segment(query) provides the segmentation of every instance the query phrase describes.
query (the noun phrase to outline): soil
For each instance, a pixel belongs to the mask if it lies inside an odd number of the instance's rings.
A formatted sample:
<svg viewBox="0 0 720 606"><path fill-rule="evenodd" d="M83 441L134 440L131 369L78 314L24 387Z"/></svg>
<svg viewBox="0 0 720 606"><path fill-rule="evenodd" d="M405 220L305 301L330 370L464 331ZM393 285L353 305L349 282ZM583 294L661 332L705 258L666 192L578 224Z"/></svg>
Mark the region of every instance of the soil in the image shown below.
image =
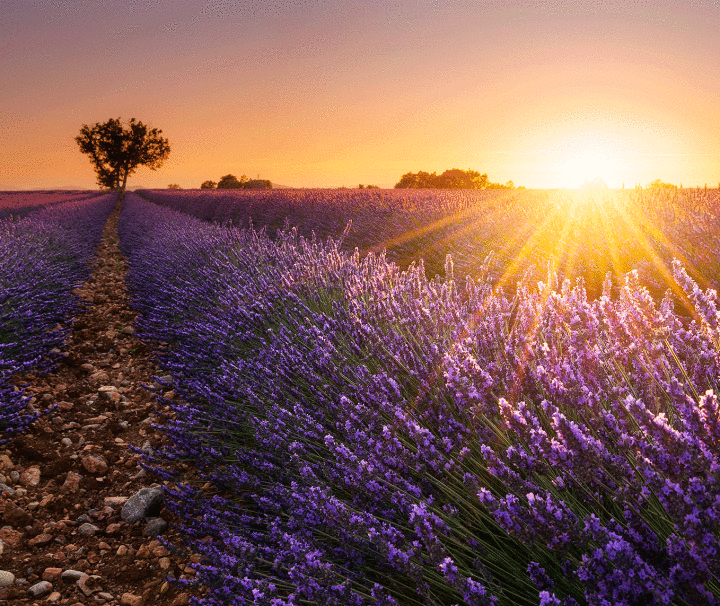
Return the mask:
<svg viewBox="0 0 720 606"><path fill-rule="evenodd" d="M28 431L12 439L0 453L0 480L7 488L0 490L0 584L11 583L0 589L0 605L41 604L75 605L181 606L201 591L193 587L178 586L167 579L193 579L194 573L189 564L198 558L180 550L168 551L160 541L167 539L174 545L182 545L175 517L164 507L149 514L168 523L158 536L148 535L148 518L129 524L120 517L124 502L142 488L163 484L139 466L141 455L131 447L159 449L164 442L164 434L151 425L163 423L158 413L169 408L155 400L159 394L174 400L174 393L152 379L162 373L156 365L151 349L134 335L133 323L137 315L131 307L124 280L127 268L118 246L117 225L120 208L119 204L106 224L91 278L76 291L86 305L86 310L75 318L64 349L66 357L54 371L44 374L26 374L15 377L16 385L24 385L30 408L44 412Z"/></svg>

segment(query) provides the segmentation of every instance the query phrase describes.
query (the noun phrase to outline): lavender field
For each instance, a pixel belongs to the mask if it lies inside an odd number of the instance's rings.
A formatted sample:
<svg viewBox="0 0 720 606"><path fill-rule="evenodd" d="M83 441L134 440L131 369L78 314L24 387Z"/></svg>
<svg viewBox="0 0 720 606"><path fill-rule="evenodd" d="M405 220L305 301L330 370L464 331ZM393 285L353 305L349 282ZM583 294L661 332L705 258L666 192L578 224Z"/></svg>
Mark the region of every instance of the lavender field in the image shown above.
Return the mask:
<svg viewBox="0 0 720 606"><path fill-rule="evenodd" d="M575 605L714 604L720 602L719 346L717 190L558 192L289 190L279 192L149 191L125 195L118 228L140 337L152 346L181 399L165 401L175 413L162 428L171 444L146 464L176 487L168 489L169 506L181 517L187 547L203 557L195 567L206 605ZM103 226L117 201L116 194L70 197L49 193L0 205L16 211L0 222L0 422L4 440L25 429L34 418L7 379L21 370L51 368L60 357L68 320L79 310L73 290L85 278Z"/></svg>
<svg viewBox="0 0 720 606"><path fill-rule="evenodd" d="M720 504L717 282L717 191L607 192L564 195L554 192L459 193L309 192L145 192L127 195L120 220L121 245L131 267L129 279L142 337L154 344L183 401L171 401L176 417L164 428L173 445L161 455L158 471L180 482L170 495L192 550L204 556L197 569L206 604L430 604L435 605L714 604L720 602ZM444 259L438 272L411 260L427 251ZM194 479L162 470L167 464L193 464Z"/></svg>

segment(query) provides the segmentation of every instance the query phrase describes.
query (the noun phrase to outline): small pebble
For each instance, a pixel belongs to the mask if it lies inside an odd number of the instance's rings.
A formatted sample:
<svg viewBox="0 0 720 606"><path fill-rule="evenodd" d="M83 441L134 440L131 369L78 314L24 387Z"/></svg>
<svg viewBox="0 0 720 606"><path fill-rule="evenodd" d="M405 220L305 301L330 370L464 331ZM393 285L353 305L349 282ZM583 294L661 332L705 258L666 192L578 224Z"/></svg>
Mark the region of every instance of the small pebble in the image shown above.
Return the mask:
<svg viewBox="0 0 720 606"><path fill-rule="evenodd" d="M52 583L46 581L42 581L33 585L27 590L29 594L35 597L41 597L51 592L53 588Z"/></svg>
<svg viewBox="0 0 720 606"><path fill-rule="evenodd" d="M82 577L84 573L80 571L71 569L68 569L62 572L61 577L63 581L77 581Z"/></svg>
<svg viewBox="0 0 720 606"><path fill-rule="evenodd" d="M156 536L161 535L165 531L167 527L167 523L161 518L149 518L142 532L143 536Z"/></svg>
<svg viewBox="0 0 720 606"><path fill-rule="evenodd" d="M78 528L78 532L83 535L91 536L96 534L99 530L99 528L93 524L89 523L84 523Z"/></svg>
<svg viewBox="0 0 720 606"><path fill-rule="evenodd" d="M15 580L14 574L8 571L0 570L0 587L8 586L13 584Z"/></svg>

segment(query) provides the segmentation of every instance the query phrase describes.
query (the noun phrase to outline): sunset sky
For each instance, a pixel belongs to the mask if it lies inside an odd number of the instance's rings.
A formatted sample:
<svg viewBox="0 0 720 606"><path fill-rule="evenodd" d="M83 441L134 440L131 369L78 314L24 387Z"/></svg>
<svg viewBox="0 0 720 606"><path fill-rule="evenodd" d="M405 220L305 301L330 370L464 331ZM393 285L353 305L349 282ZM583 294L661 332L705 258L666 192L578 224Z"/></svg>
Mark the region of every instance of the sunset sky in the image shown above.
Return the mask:
<svg viewBox="0 0 720 606"><path fill-rule="evenodd" d="M720 176L720 8L717 0L636 1L594 0L352 0L348 1L104 0L39 1L3 0L0 15L0 190L96 186L93 169L74 141L82 125L114 118L135 118L162 130L173 148L168 160L158 172L140 168L129 180L129 186L198 188L201 182L230 173L297 187L355 187L360 183L392 187L405 172L471 168L488 174L490 180L533 188L572 187L599 176L611 187L643 185L657 178L676 184L717 186Z"/></svg>

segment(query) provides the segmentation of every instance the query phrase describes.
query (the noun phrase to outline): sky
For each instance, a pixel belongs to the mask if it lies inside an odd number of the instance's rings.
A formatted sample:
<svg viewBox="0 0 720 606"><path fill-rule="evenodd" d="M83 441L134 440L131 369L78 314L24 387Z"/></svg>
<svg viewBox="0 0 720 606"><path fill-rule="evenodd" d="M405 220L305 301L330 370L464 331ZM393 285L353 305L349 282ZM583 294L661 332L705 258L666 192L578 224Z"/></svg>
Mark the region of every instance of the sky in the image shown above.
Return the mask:
<svg viewBox="0 0 720 606"><path fill-rule="evenodd" d="M357 187L359 183L391 187L407 172L471 169L486 173L491 181L537 188L574 187L599 177L610 187L632 187L658 179L675 184L716 186L720 179L720 7L717 0L557 0L315 0L233 2L226 0L3 0L0 15L0 190L97 187L92 166L74 141L82 125L132 117L161 130L172 146L168 160L156 172L142 167L129 179L128 186L198 188L202 182L233 173L295 187Z"/></svg>

